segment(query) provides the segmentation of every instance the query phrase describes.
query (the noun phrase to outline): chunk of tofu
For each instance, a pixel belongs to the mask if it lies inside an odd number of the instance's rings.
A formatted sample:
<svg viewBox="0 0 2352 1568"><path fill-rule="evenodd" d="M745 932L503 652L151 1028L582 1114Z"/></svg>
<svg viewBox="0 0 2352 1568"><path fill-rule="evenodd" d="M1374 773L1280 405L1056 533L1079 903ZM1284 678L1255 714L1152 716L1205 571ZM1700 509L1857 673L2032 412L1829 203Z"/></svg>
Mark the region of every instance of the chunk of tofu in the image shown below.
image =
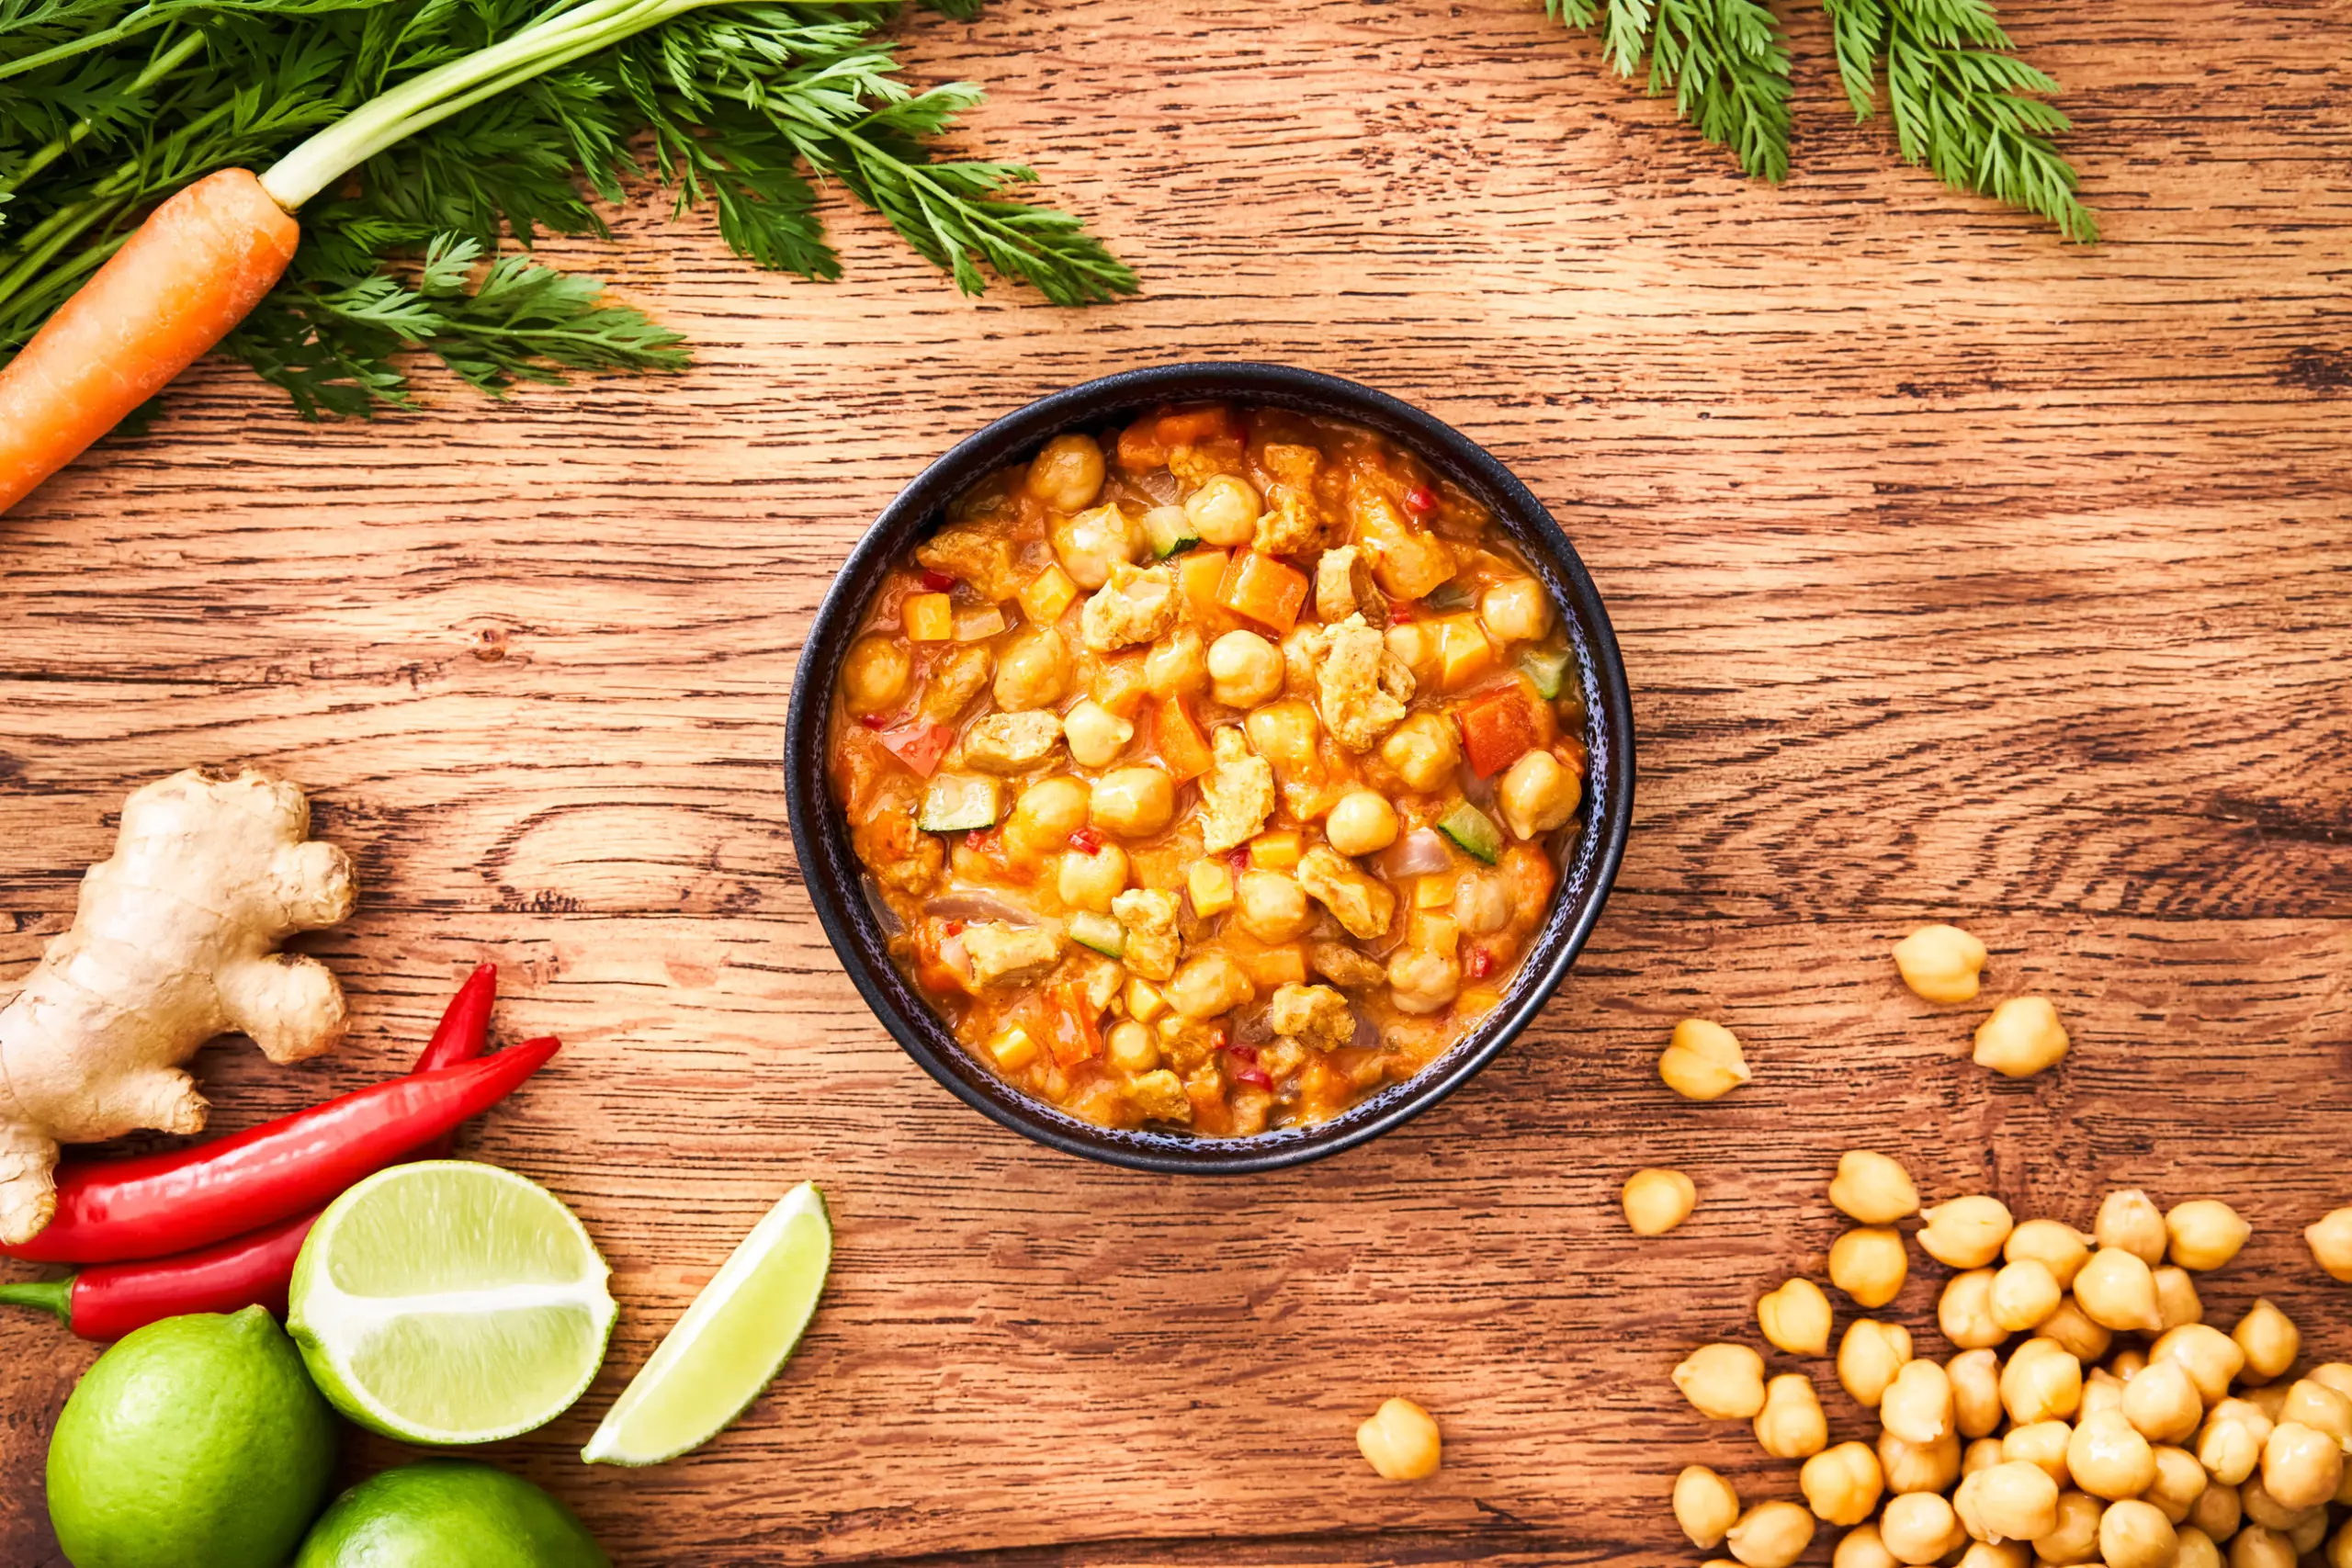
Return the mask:
<svg viewBox="0 0 2352 1568"><path fill-rule="evenodd" d="M1280 1035L1293 1038L1309 1048L1329 1052L1348 1044L1354 1035L1354 1017L1344 997L1329 987L1290 984L1276 988L1271 999L1266 1021Z"/></svg>
<svg viewBox="0 0 2352 1568"><path fill-rule="evenodd" d="M1386 972L1383 965L1345 944L1334 942L1317 942L1309 945L1309 962L1315 973L1345 990L1367 990L1385 983Z"/></svg>
<svg viewBox="0 0 2352 1568"><path fill-rule="evenodd" d="M1323 454L1314 446L1286 443L1268 443L1257 456L1261 464L1274 479L1265 489L1266 510L1261 516L1252 547L1260 553L1272 556L1299 554L1312 549L1319 540L1324 520L1316 485L1323 464Z"/></svg>
<svg viewBox="0 0 2352 1568"><path fill-rule="evenodd" d="M1226 953L1212 951L1190 959L1170 982L1166 993L1169 1002L1182 1018L1195 1021L1215 1018L1253 999L1255 987L1238 964Z"/></svg>
<svg viewBox="0 0 2352 1568"><path fill-rule="evenodd" d="M1138 887L1120 893L1112 900L1112 913L1126 931L1123 956L1128 969L1146 979L1165 982L1174 976L1181 947L1178 920L1179 899L1174 893Z"/></svg>
<svg viewBox="0 0 2352 1568"><path fill-rule="evenodd" d="M948 653L932 667L919 705L925 717L944 724L958 716L989 683L994 670L993 658L987 646L968 644Z"/></svg>
<svg viewBox="0 0 2352 1568"><path fill-rule="evenodd" d="M1355 540L1365 551L1374 578L1384 591L1400 599L1419 600L1453 577L1459 568L1444 541L1411 523L1389 498L1364 481L1353 488L1351 499Z"/></svg>
<svg viewBox="0 0 2352 1568"><path fill-rule="evenodd" d="M1252 754L1240 727L1229 726L1219 729L1213 739L1214 768L1201 784L1204 850L1207 854L1219 854L1243 844L1258 833L1275 806L1274 775L1270 762Z"/></svg>
<svg viewBox="0 0 2352 1568"><path fill-rule="evenodd" d="M1315 600L1317 618L1327 624L1336 624L1371 608L1369 572L1360 550L1352 545L1326 550L1318 560L1316 577Z"/></svg>
<svg viewBox="0 0 2352 1568"><path fill-rule="evenodd" d="M1393 919L1396 898L1391 890L1327 846L1318 845L1306 852L1296 870L1297 880L1309 895L1326 906L1351 935L1364 941L1385 933Z"/></svg>
<svg viewBox="0 0 2352 1568"><path fill-rule="evenodd" d="M1001 601L1016 597L1022 586L1014 570L1014 556L1010 539L1002 527L975 524L950 525L915 548L916 558L923 567L961 580L989 600Z"/></svg>
<svg viewBox="0 0 2352 1568"><path fill-rule="evenodd" d="M1388 650L1384 635L1355 614L1317 634L1313 650L1321 721L1340 742L1356 751L1369 750L1406 717L1406 702L1415 691L1411 671Z"/></svg>
<svg viewBox="0 0 2352 1568"><path fill-rule="evenodd" d="M1124 648L1153 641L1175 625L1182 606L1171 571L1164 566L1140 570L1123 564L1113 568L1106 584L1087 601L1080 617L1085 646L1098 653L1112 652Z"/></svg>
<svg viewBox="0 0 2352 1568"><path fill-rule="evenodd" d="M1160 1068L1134 1077L1126 1087L1127 1098L1142 1120L1189 1123L1193 1116L1192 1103L1182 1081L1172 1070Z"/></svg>
<svg viewBox="0 0 2352 1568"><path fill-rule="evenodd" d="M1050 970L1060 957L1064 942L1057 932L1046 927L1018 927L1003 922L985 922L967 926L962 935L975 987L1019 984L1038 979Z"/></svg>
<svg viewBox="0 0 2352 1568"><path fill-rule="evenodd" d="M871 810L851 819L852 846L861 861L887 889L911 895L928 895L940 879L944 865L944 851L940 840L919 829L912 803L886 799Z"/></svg>
<svg viewBox="0 0 2352 1568"><path fill-rule="evenodd" d="M976 722L964 736L960 750L962 764L982 771L1001 774L1016 774L1037 765L1052 754L1062 735L1062 718L1048 710L991 715Z"/></svg>

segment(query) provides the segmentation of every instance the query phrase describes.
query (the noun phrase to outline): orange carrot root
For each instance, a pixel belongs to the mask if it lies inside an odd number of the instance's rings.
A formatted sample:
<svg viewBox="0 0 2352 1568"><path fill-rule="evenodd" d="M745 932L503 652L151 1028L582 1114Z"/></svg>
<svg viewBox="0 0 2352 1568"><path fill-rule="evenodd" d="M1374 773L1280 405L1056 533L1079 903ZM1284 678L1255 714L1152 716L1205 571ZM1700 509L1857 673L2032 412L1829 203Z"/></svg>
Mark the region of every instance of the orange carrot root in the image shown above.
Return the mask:
<svg viewBox="0 0 2352 1568"><path fill-rule="evenodd" d="M300 227L249 171L224 170L207 176L162 203L114 256L58 310L0 376L0 512L6 511L74 457L228 334L277 282L296 252Z"/></svg>

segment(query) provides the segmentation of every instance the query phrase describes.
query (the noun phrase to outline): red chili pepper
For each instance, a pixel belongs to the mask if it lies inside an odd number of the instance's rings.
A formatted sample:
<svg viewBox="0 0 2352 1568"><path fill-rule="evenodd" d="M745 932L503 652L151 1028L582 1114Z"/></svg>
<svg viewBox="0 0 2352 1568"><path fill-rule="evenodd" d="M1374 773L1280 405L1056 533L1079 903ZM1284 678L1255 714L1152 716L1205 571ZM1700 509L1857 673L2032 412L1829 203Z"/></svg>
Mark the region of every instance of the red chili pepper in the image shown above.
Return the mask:
<svg viewBox="0 0 2352 1568"><path fill-rule="evenodd" d="M554 1054L560 1043L545 1037L478 1060L389 1080L210 1144L138 1157L61 1168L55 1216L30 1242L0 1252L31 1261L88 1263L156 1258L203 1247L322 1206L350 1185L436 1139L506 1097Z"/></svg>
<svg viewBox="0 0 2352 1568"><path fill-rule="evenodd" d="M1391 603L1389 610L1389 625L1399 626L1412 623L1415 618L1414 605L1408 601L1398 600Z"/></svg>
<svg viewBox="0 0 2352 1568"><path fill-rule="evenodd" d="M1104 843L1101 833L1090 827L1081 827L1069 835L1069 842L1073 849L1091 856L1099 853Z"/></svg>
<svg viewBox="0 0 2352 1568"><path fill-rule="evenodd" d="M935 592L946 592L957 585L959 579L950 574L929 569L923 569L921 572L921 578L923 587L928 591Z"/></svg>
<svg viewBox="0 0 2352 1568"><path fill-rule="evenodd" d="M1435 510L1438 504L1438 496L1427 487L1416 486L1407 491L1404 499L1408 507L1418 513L1427 513Z"/></svg>
<svg viewBox="0 0 2352 1568"><path fill-rule="evenodd" d="M1229 868L1236 872L1247 870L1249 863L1249 855L1246 848L1238 848L1227 852L1227 859Z"/></svg>
<svg viewBox="0 0 2352 1568"><path fill-rule="evenodd" d="M484 963L473 971L449 1003L435 1032L411 1071L424 1073L473 1060L481 1055L487 1043L489 1023L496 995L496 965ZM446 1158L455 1145L452 1133L416 1151L415 1158Z"/></svg>
<svg viewBox="0 0 2352 1568"><path fill-rule="evenodd" d="M891 716L878 713L872 713L861 716L859 722L865 728L877 731L888 727L891 722Z"/></svg>
<svg viewBox="0 0 2352 1568"><path fill-rule="evenodd" d="M233 1313L256 1304L284 1317L290 1278L302 1244L320 1213L314 1210L209 1248L157 1259L98 1265L61 1280L0 1284L0 1303L35 1307L53 1313L76 1337L109 1342L164 1318L196 1313Z"/></svg>
<svg viewBox="0 0 2352 1568"><path fill-rule="evenodd" d="M1256 1049L1246 1044L1235 1043L1226 1047L1229 1054L1235 1057L1250 1065L1257 1064L1259 1057Z"/></svg>
<svg viewBox="0 0 2352 1568"><path fill-rule="evenodd" d="M965 922L952 919L944 923L942 929L944 936L955 936L960 934L965 929Z"/></svg>
<svg viewBox="0 0 2352 1568"><path fill-rule="evenodd" d="M1493 972L1494 964L1493 955L1487 948L1480 946L1473 949L1469 956L1466 971L1472 979L1485 979Z"/></svg>

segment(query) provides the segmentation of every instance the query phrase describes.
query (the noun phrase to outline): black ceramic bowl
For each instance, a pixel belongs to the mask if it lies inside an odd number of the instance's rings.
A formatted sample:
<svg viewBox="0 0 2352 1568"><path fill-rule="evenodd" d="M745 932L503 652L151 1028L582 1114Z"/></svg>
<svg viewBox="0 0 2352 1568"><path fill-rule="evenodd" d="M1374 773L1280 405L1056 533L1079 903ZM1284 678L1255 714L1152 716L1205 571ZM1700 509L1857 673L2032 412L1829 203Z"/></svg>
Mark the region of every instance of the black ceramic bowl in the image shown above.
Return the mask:
<svg viewBox="0 0 2352 1568"><path fill-rule="evenodd" d="M1630 824L1635 774L1630 703L1622 658L1600 598L1563 531L1534 496L1488 453L1438 419L1374 389L1320 373L1263 363L1170 365L1114 375L1046 397L992 423L933 463L888 507L844 562L808 635L790 703L785 752L788 813L802 872L820 921L861 995L907 1053L959 1099L999 1123L1052 1148L1117 1165L1161 1172L1250 1173L1302 1164L1374 1138L1446 1098L1482 1068L1528 1024L1555 990L1595 925L1620 864ZM1204 400L1274 406L1354 421L1403 443L1489 508L1562 604L1584 683L1591 764L1582 826L1566 846L1552 915L1532 942L1507 999L1454 1047L1410 1080L1383 1089L1329 1122L1245 1138L1214 1139L1098 1127L1022 1094L970 1058L891 964L825 769L827 718L842 660L890 563L942 521L945 505L985 474L1026 457L1057 433L1113 427L1157 404Z"/></svg>

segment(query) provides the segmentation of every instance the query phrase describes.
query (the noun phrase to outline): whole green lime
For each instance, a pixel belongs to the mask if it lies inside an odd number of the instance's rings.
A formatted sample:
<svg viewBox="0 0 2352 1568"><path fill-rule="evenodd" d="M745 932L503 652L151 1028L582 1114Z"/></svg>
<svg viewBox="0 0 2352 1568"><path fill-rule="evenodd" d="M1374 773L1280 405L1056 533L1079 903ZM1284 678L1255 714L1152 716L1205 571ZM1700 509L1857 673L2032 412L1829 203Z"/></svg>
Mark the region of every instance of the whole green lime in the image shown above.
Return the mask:
<svg viewBox="0 0 2352 1568"><path fill-rule="evenodd" d="M51 1438L47 1465L47 1502L59 1543L74 1568L276 1568L286 1562L327 1496L336 1450L335 1420L311 1381L294 1344L264 1308L253 1307L232 1315L203 1314L163 1320L130 1334L99 1358L68 1399Z"/></svg>
<svg viewBox="0 0 2352 1568"><path fill-rule="evenodd" d="M610 1568L610 1561L582 1524L560 1502L527 1481L476 1461L435 1459L383 1472L342 1494L317 1522L296 1558L295 1568Z"/></svg>

